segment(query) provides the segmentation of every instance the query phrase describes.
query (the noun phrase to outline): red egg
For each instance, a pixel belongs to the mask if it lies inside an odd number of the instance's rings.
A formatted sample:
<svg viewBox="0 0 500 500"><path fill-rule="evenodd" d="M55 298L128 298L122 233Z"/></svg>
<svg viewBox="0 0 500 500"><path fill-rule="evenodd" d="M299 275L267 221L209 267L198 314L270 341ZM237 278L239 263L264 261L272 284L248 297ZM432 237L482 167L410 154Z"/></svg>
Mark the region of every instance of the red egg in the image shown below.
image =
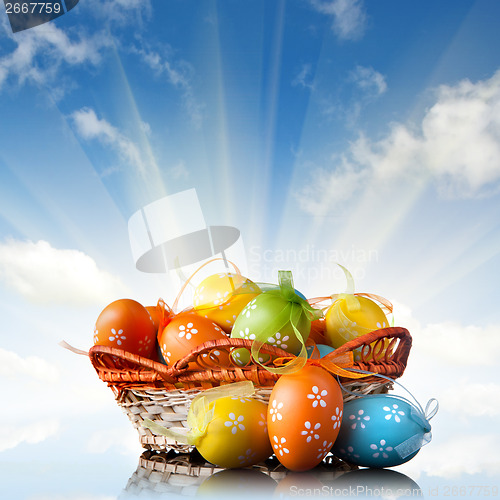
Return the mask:
<svg viewBox="0 0 500 500"><path fill-rule="evenodd" d="M128 352L147 357L151 356L155 343L156 332L154 323L147 309L138 302L131 299L120 299L109 304L101 313L96 322L94 333L94 345L103 345L122 349Z"/></svg>
<svg viewBox="0 0 500 500"><path fill-rule="evenodd" d="M321 462L329 452L335 441L339 432L343 408L343 399L340 387L332 374L318 366L307 365L295 373L282 375L276 383L270 396L267 417L269 437L275 454L278 459L287 469L295 471L305 471L313 468Z"/></svg>
<svg viewBox="0 0 500 500"><path fill-rule="evenodd" d="M228 337L219 326L208 319L191 312L177 314L158 335L158 341L162 355L168 365L170 366L193 350L196 347L210 340L224 339ZM229 357L227 353L223 352L213 355L213 359L208 356L202 361L208 365L227 365L229 362ZM195 364L192 362L190 368L195 368Z"/></svg>

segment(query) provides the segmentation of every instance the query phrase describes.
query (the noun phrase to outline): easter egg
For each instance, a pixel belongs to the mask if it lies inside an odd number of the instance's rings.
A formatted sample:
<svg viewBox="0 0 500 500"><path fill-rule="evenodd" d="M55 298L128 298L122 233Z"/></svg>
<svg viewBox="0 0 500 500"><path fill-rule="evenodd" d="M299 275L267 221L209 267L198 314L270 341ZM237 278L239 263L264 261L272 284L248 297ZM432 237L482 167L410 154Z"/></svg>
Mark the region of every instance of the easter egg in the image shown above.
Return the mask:
<svg viewBox="0 0 500 500"><path fill-rule="evenodd" d="M160 346L157 339L156 344L156 348L153 353L152 355L152 359L165 365L167 365L167 363L163 357Z"/></svg>
<svg viewBox="0 0 500 500"><path fill-rule="evenodd" d="M299 354L303 344L308 337L310 330L311 321L303 309L300 303L291 301L278 293L268 291L262 293L251 300L240 313L235 322L231 334L231 338L241 338L259 341L273 345L293 354ZM244 347L233 351L232 356L235 363L241 366L246 365L250 359L250 351ZM262 362L267 360L269 356L265 355L258 360ZM291 318L295 318L295 324L292 324Z"/></svg>
<svg viewBox="0 0 500 500"><path fill-rule="evenodd" d="M197 496L205 497L237 499L244 499L248 497L250 490L253 498L261 494L267 499L274 493L276 486L276 481L260 470L252 469L226 469L217 472L207 477L198 488L197 492Z"/></svg>
<svg viewBox="0 0 500 500"><path fill-rule="evenodd" d="M380 498L390 498L396 500L404 499L425 498L421 488L417 483L407 476L399 472L388 469L362 468L361 469L353 470L339 476L332 485L336 491L342 491L375 492L373 491L385 492L385 495L380 494Z"/></svg>
<svg viewBox="0 0 500 500"><path fill-rule="evenodd" d="M152 350L150 358L154 361L159 362L163 364L166 364L163 359L161 353L159 345L157 339L157 335L160 324L161 313L158 306L146 306L146 309L150 315L151 319L153 322L155 329L155 345Z"/></svg>
<svg viewBox="0 0 500 500"><path fill-rule="evenodd" d="M225 339L227 336L220 327L208 319L200 316L191 312L184 312L173 317L158 336L158 342L162 356L167 365L172 365L190 352L196 347L210 340ZM229 364L229 354L217 360L221 364ZM192 370L198 366L194 363L189 363Z"/></svg>
<svg viewBox="0 0 500 500"><path fill-rule="evenodd" d="M150 315L150 317L153 322L156 331L157 333L160 325L161 312L158 306L146 306L146 309Z"/></svg>
<svg viewBox="0 0 500 500"><path fill-rule="evenodd" d="M94 345L103 345L122 349L128 352L146 357L150 357L155 346L156 330L152 319L146 308L137 301L130 299L120 299L111 303L103 309L96 321L94 332Z"/></svg>
<svg viewBox="0 0 500 500"><path fill-rule="evenodd" d="M276 457L287 469L295 471L305 471L313 468L324 459L332 447L339 433L343 409L343 399L341 390L336 380L328 371L316 366L308 365L293 373L282 375L276 383L270 395L267 420L270 440Z"/></svg>
<svg viewBox="0 0 500 500"><path fill-rule="evenodd" d="M321 358L334 351L335 349L332 347L327 345L321 344L316 344L311 346L307 346L306 348L308 355L309 358L316 359Z"/></svg>
<svg viewBox="0 0 500 500"><path fill-rule="evenodd" d="M364 334L382 328L388 327L389 323L383 311L375 302L368 298L361 296L348 295L335 301L330 307L325 315L326 331L326 335L331 345L336 348L347 342Z"/></svg>
<svg viewBox="0 0 500 500"><path fill-rule="evenodd" d="M267 285L262 291L274 290L278 290L279 289L279 285ZM304 300L308 300L307 299L304 294L299 291L296 289L294 289L294 293Z"/></svg>
<svg viewBox="0 0 500 500"><path fill-rule="evenodd" d="M382 394L366 396L349 401L344 406L344 415L339 435L332 450L335 455L341 459L359 466L377 468L392 467L406 462L415 456L423 444L426 436L431 430L430 424L416 407L407 400L393 395Z"/></svg>
<svg viewBox="0 0 500 500"><path fill-rule="evenodd" d="M379 305L371 299L362 296L346 295L344 297L336 300L328 310L325 316L326 331L325 333L329 344L336 348L347 342L372 331L388 327L389 323L385 314ZM384 355L389 343L389 339L383 339L375 350L375 343L371 344L371 351L367 352L365 356L365 361L374 360L380 360ZM362 348L358 348L353 351L353 356L355 361L360 361L362 358Z"/></svg>
<svg viewBox="0 0 500 500"><path fill-rule="evenodd" d="M231 396L217 399L209 404L208 410L214 413L203 437L196 443L196 447L200 454L208 461L216 465L226 468L244 467L256 464L266 459L273 453L269 440L266 417L267 413L267 404L255 398L249 397L237 397Z"/></svg>
<svg viewBox="0 0 500 500"><path fill-rule="evenodd" d="M279 481L273 495L275 498L286 499L296 496L314 496L315 492L321 492L326 493L328 490L324 488L324 484L319 479L315 470L308 472L288 472L285 477Z"/></svg>
<svg viewBox="0 0 500 500"><path fill-rule="evenodd" d="M231 273L218 273L210 276L206 278L199 284L194 293L193 300L194 310L199 314L209 319L218 325L228 333L230 333L236 318L248 302L261 292L258 286L248 279L239 274Z"/></svg>

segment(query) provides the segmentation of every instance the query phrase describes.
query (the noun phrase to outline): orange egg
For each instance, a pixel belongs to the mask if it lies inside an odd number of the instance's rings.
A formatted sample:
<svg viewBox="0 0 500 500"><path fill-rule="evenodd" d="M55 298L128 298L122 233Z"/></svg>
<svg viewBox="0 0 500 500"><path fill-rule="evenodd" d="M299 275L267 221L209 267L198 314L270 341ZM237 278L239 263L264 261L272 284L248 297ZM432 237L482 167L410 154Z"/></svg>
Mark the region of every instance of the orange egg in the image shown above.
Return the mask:
<svg viewBox="0 0 500 500"><path fill-rule="evenodd" d="M124 349L125 351L147 357L150 357L154 348L155 344L156 333L154 324L147 309L137 301L130 299L120 299L109 304L100 314L96 322L94 333L94 345L101 345Z"/></svg>
<svg viewBox="0 0 500 500"><path fill-rule="evenodd" d="M169 322L158 336L158 341L162 355L166 363L171 366L177 361L182 358L198 346L210 340L225 339L227 336L220 327L208 319L191 312L185 312L177 315ZM220 352L212 357L208 356L202 361L210 366L216 364L224 365L229 363L229 355L224 352ZM191 363L189 368L199 368L195 363Z"/></svg>
<svg viewBox="0 0 500 500"><path fill-rule="evenodd" d="M278 459L287 469L295 471L305 471L313 468L321 462L329 452L335 441L339 432L343 408L343 399L340 387L332 374L318 366L307 365L295 373L282 375L276 383L270 396L267 415L269 437L275 454Z"/></svg>
<svg viewBox="0 0 500 500"><path fill-rule="evenodd" d="M293 496L315 496L314 493L316 492L325 494L325 492L330 491L324 488L324 484L319 479L316 470L308 472L289 472L284 478L280 480L274 492L274 497L283 498L289 498Z"/></svg>
<svg viewBox="0 0 500 500"><path fill-rule="evenodd" d="M158 306L157 305L155 306L147 306L146 309L150 315L151 319L152 320L156 330L157 333L158 331L160 322L161 314L161 313Z"/></svg>

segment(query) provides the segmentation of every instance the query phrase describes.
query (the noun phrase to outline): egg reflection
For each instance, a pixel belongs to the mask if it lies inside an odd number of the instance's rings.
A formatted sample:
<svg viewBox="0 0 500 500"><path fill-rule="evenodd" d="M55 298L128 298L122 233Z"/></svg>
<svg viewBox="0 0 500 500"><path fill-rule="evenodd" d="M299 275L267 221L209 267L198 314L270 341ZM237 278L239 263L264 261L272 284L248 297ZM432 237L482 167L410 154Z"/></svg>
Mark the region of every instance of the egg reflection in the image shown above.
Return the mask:
<svg viewBox="0 0 500 500"><path fill-rule="evenodd" d="M126 487L117 499L122 500L130 500L138 498L167 498L171 500L178 498L228 498L242 500L249 498L271 499L310 495L314 492L319 492L323 495L331 490L339 477L358 468L330 455L314 469L304 472L292 472L283 467L274 456L254 466L240 469L223 469L206 462L196 449L190 453L177 453L172 450L168 452L146 451L141 455L137 469L130 478Z"/></svg>
<svg viewBox="0 0 500 500"><path fill-rule="evenodd" d="M350 496L381 498L389 498L393 500L408 498L422 497L423 493L419 485L413 480L407 476L397 471L386 469L376 469L366 468L349 472L338 478L332 486L332 494L339 495L346 494Z"/></svg>
<svg viewBox="0 0 500 500"><path fill-rule="evenodd" d="M197 490L197 497L208 498L226 498L237 499L250 497L254 498L259 495L267 498L273 495L277 482L267 474L259 470L253 469L225 469L225 470L217 472L204 480Z"/></svg>

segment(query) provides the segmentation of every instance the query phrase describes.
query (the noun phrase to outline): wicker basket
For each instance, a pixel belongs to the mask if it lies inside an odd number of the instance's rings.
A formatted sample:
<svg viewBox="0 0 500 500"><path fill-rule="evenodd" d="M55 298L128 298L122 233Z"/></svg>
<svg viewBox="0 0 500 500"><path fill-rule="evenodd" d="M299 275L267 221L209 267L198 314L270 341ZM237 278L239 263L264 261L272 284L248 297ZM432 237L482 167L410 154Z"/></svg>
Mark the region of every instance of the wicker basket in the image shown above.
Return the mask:
<svg viewBox="0 0 500 500"><path fill-rule="evenodd" d="M168 496L191 497L196 495L200 486L211 477L225 470L205 461L196 451L192 453L178 453L171 450L167 452L158 452L149 450L143 453L140 457L137 469L131 476L120 499L143 497L151 498ZM217 481L218 488L225 483L230 487L238 480L238 475L245 475L248 470L251 478L258 478L261 473L268 476L278 484L292 473L282 465L273 457L265 461L248 468L244 471L234 471L233 475L224 477L221 481ZM329 483L346 473L357 470L357 466L348 464L330 454L315 468L314 475L320 481L325 484Z"/></svg>
<svg viewBox="0 0 500 500"><path fill-rule="evenodd" d="M186 356L170 367L149 359L115 348L104 346L94 346L89 351L89 357L101 380L107 383L114 393L117 402L137 430L142 447L149 450L165 451L170 449L186 453L192 451L193 447L176 442L164 436L157 436L141 425L146 417L165 427L175 430L187 427L187 416L192 399L205 389L229 383L248 380L253 381L255 388L255 397L267 402L278 375L257 364L240 367L235 366L217 367L207 365L207 357L217 358L217 354L222 350L229 352L233 349L242 347L251 348L252 340L227 338L222 340L211 341L199 346ZM339 354L356 350L360 353L360 360L354 362L353 368L384 375L393 379L400 377L404 372L411 347L412 339L407 329L399 327L391 327L371 332L349 342L334 351ZM364 394L385 393L391 388L392 383L375 376L359 379L340 378L341 383L349 390ZM261 351L275 357L291 356L287 352L265 343ZM346 392L343 401L356 397ZM193 361L200 369L192 370Z"/></svg>

